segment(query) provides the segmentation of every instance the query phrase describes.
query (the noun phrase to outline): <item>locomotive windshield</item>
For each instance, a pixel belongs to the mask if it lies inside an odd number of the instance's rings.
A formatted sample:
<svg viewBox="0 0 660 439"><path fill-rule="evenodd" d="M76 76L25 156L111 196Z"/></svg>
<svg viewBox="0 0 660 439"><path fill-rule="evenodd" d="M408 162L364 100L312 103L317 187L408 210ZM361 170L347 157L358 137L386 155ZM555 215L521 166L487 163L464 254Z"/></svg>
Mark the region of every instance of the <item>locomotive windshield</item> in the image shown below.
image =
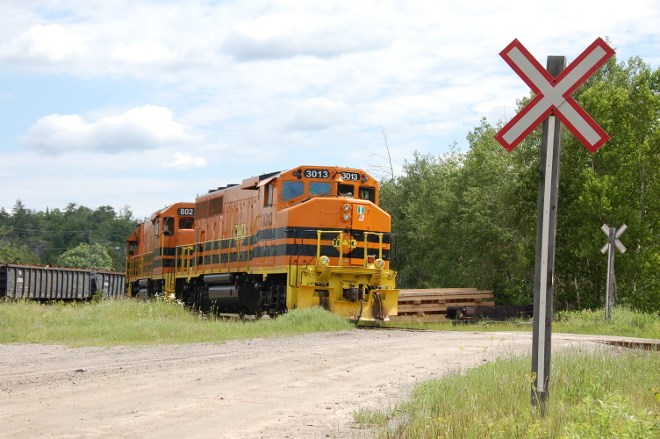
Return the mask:
<svg viewBox="0 0 660 439"><path fill-rule="evenodd" d="M282 184L282 190L281 201L286 202L302 196L306 194L313 196L327 196L333 194L336 187L336 195L343 197L354 198L354 197L365 200L375 202L376 198L376 191L374 187L366 186L362 186L356 187L357 185L345 183L334 184L330 182L313 181L308 183L306 188L306 183L302 181L284 181Z"/></svg>
<svg viewBox="0 0 660 439"><path fill-rule="evenodd" d="M327 182L311 182L310 185L309 191L311 195L329 195L331 192L331 184Z"/></svg>
<svg viewBox="0 0 660 439"><path fill-rule="evenodd" d="M350 184L339 184L338 187L337 193L339 196L352 197L354 196L354 186Z"/></svg>
<svg viewBox="0 0 660 439"><path fill-rule="evenodd" d="M304 183L300 181L284 181L282 187L282 201L288 201L300 196L304 193Z"/></svg>

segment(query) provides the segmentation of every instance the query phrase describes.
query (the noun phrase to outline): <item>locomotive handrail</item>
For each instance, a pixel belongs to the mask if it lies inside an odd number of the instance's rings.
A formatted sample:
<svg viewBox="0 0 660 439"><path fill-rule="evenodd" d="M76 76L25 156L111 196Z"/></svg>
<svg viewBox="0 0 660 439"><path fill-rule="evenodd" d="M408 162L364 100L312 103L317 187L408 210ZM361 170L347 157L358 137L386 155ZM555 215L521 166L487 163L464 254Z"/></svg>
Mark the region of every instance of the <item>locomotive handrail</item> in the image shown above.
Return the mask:
<svg viewBox="0 0 660 439"><path fill-rule="evenodd" d="M299 267L300 258L304 250L305 246L304 242L306 233L313 236L317 229L308 229L302 230L300 235L301 241L300 245L297 244L298 232L294 229L288 229L284 231L288 234L288 233L294 232L294 246L297 253L295 254L296 262L295 266ZM299 287L299 275L292 276L293 264L294 253L292 252L289 259L289 286L295 287ZM305 265L305 269L310 263L312 259L308 259ZM291 280L294 279L295 283Z"/></svg>
<svg viewBox="0 0 660 439"><path fill-rule="evenodd" d="M321 254L321 242L323 234L328 234L335 235L338 240L344 232L343 230L317 230L317 238L316 255L317 261ZM341 267L343 266L343 252L338 248L339 258L339 262L338 266Z"/></svg>
<svg viewBox="0 0 660 439"><path fill-rule="evenodd" d="M363 257L366 266L368 257L369 247L369 236L375 236L378 240L378 259L383 259L383 249L384 245L383 241L386 234L382 232L360 231L359 233L363 235ZM341 230L316 230L317 235L316 254L317 260L321 255L321 243L323 235L334 235L336 239L340 239L345 231ZM344 260L344 255L340 248L338 249L339 257L338 255L339 261L338 266L342 268Z"/></svg>
<svg viewBox="0 0 660 439"><path fill-rule="evenodd" d="M383 259L383 238L385 234L381 232L376 232L364 231L364 258L366 262L368 255L368 237L371 235L378 237L378 259Z"/></svg>
<svg viewBox="0 0 660 439"><path fill-rule="evenodd" d="M193 253L193 246L191 245L176 246L175 257L175 269L176 273L190 271L192 265Z"/></svg>

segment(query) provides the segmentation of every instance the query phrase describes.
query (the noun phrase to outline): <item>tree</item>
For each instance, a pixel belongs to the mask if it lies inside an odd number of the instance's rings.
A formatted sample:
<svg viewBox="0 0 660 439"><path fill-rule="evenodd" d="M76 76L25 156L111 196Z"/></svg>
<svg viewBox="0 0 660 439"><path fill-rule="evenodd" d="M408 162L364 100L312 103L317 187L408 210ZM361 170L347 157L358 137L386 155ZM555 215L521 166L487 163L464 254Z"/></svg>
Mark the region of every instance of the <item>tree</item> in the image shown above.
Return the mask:
<svg viewBox="0 0 660 439"><path fill-rule="evenodd" d="M4 239L0 239L0 263L19 264L38 264L39 260L38 256L30 251L26 246L13 243ZM0 226L0 235L2 235L2 229Z"/></svg>
<svg viewBox="0 0 660 439"><path fill-rule="evenodd" d="M123 271L125 266L125 256L123 250L126 238L133 230L137 221L132 218L132 213L128 207L122 208L118 215L111 206L102 206L94 210L70 202L64 210L56 209L49 209L44 212L37 212L27 209L19 199L11 214L0 209L0 230L5 230L0 237L0 242L10 243L15 249L23 249L35 258L30 258L30 263L51 264L56 265L62 253L81 244L99 243L106 247L113 260L112 268L117 271ZM12 259L26 259L13 251Z"/></svg>
<svg viewBox="0 0 660 439"><path fill-rule="evenodd" d="M587 153L572 135L565 134L563 141L559 214L565 220L558 222L558 252L557 256L558 294L560 300L580 306L602 306L604 298L606 261L599 251L605 237L599 229L603 223L617 227L624 223L630 227L622 239L630 250L617 259L617 280L619 301L647 310L660 309L659 291L660 243L657 239L660 219L660 179L658 173L660 166L660 69L652 70L638 58L632 58L626 63L618 63L613 58L575 94L577 100L611 136L611 140L594 154Z"/></svg>
<svg viewBox="0 0 660 439"><path fill-rule="evenodd" d="M404 175L392 181L384 182L381 187L381 203L385 210L389 212L393 220L393 233L397 236L393 264L399 272L399 283L407 287L424 287L433 286L441 274L439 270L436 250L441 247L442 232L438 230L438 226L447 215L451 215L451 198L454 193L450 190L451 182L461 159L460 153L453 152L442 157L422 156L416 153L412 162L404 164Z"/></svg>
<svg viewBox="0 0 660 439"><path fill-rule="evenodd" d="M99 244L93 244L90 249L90 244L80 244L74 248L66 251L57 260L57 264L65 267L82 268L91 268L107 270L112 269L112 260L105 247Z"/></svg>

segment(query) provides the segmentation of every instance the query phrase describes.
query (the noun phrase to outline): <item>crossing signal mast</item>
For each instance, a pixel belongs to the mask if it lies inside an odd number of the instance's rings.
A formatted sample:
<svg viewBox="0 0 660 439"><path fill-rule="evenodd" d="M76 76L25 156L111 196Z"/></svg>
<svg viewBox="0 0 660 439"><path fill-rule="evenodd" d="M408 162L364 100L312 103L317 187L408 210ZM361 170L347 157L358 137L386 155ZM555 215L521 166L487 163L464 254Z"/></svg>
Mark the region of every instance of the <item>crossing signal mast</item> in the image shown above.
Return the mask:
<svg viewBox="0 0 660 439"><path fill-rule="evenodd" d="M626 231L628 225L624 224L618 228L610 227L606 224L602 224L601 229L608 237L608 241L601 249L602 254L608 253L607 283L606 290L606 319L611 321L611 308L614 303L616 286L614 266L614 261L615 249L624 254L627 248L617 239Z"/></svg>
<svg viewBox="0 0 660 439"><path fill-rule="evenodd" d="M532 359L532 373L535 378L531 394L532 404L539 405L543 416L549 395L549 383L551 339L552 305L554 294L554 271L556 226L562 122L578 138L588 151L593 153L610 138L607 134L570 95L614 55L614 51L599 37L567 67L565 56L548 56L547 71L516 38L499 54L532 90L535 94L533 99L494 136L507 151L512 150L542 122L543 128L541 149L534 287L534 313Z"/></svg>

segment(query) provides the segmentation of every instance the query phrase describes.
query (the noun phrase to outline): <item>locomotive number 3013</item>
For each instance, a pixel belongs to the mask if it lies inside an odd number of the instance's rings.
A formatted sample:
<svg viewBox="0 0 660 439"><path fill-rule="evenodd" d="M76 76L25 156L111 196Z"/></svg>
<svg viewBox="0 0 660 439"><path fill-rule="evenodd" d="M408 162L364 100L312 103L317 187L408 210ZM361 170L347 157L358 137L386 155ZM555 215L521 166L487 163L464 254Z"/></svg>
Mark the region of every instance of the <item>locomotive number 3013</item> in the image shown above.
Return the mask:
<svg viewBox="0 0 660 439"><path fill-rule="evenodd" d="M312 178L325 179L330 178L330 172L325 169L306 169L303 174L305 178ZM353 172L342 172L340 177L344 180L351 181L360 181L360 174Z"/></svg>
<svg viewBox="0 0 660 439"><path fill-rule="evenodd" d="M328 170L320 169L306 169L304 172L304 177L307 178L329 178L330 175Z"/></svg>

